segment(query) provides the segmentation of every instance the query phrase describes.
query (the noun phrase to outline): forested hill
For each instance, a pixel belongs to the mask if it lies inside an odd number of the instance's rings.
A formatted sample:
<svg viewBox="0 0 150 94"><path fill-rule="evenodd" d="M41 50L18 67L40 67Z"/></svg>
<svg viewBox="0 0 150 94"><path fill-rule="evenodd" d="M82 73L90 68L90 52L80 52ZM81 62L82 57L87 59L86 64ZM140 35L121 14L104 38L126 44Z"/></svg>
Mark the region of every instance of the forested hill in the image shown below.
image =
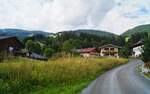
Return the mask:
<svg viewBox="0 0 150 94"><path fill-rule="evenodd" d="M146 24L148 25L141 25L136 27L132 29L130 29L122 34L124 36L132 35L136 33L140 33L143 32L141 33L145 32L149 32L150 34L150 24Z"/></svg>
<svg viewBox="0 0 150 94"><path fill-rule="evenodd" d="M27 37L40 34L41 35L42 35L46 36L51 34L53 33L49 33L41 31L31 31L20 29L0 29L0 36L15 36L19 38L19 39L23 39Z"/></svg>
<svg viewBox="0 0 150 94"><path fill-rule="evenodd" d="M94 30L90 29L92 30L88 29L83 29L79 30L74 30L74 32L78 33L82 33L93 34L99 36L110 37L117 36L114 34L109 32L98 30Z"/></svg>
<svg viewBox="0 0 150 94"><path fill-rule="evenodd" d="M41 35L48 36L53 34L54 33L49 33L41 31L32 31L20 29L0 29L0 36L15 36L19 38L19 39L23 39L29 37L30 36L37 35ZM70 32L74 32L74 34L78 34L83 33L95 35L102 37L112 37L117 36L115 34L103 31L98 30L94 30L90 29L92 30L88 29L83 29L79 30L74 30L59 32L61 33Z"/></svg>

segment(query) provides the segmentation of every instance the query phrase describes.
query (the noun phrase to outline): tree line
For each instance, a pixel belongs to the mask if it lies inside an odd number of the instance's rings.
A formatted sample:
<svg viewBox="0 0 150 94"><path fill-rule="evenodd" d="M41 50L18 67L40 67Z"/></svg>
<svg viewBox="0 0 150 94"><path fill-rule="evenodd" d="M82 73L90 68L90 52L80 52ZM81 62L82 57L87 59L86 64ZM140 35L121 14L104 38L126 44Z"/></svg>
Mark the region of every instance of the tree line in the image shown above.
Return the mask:
<svg viewBox="0 0 150 94"><path fill-rule="evenodd" d="M90 47L99 47L105 44L109 44L109 43L121 46L123 46L125 42L123 37L115 35L110 37L104 36L99 36L94 34L90 34L79 32L81 33L71 32L60 32L62 33L57 33L53 35L51 35L47 37L44 36L39 34L39 35L34 36L26 38L23 42L27 50L43 55L48 56L46 57L51 57L52 55L56 53L65 52L70 53L72 49L78 49Z"/></svg>

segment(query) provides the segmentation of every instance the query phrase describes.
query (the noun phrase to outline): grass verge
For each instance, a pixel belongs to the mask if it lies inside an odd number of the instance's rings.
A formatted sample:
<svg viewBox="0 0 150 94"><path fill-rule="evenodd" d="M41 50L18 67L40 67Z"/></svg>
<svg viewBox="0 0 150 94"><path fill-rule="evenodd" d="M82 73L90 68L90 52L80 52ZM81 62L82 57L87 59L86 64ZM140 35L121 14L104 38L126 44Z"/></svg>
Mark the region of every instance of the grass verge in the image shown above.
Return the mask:
<svg viewBox="0 0 150 94"><path fill-rule="evenodd" d="M141 66L143 65L139 65L137 68L137 72L144 76L146 78L150 78L150 73L143 73L142 70ZM150 68L149 64L145 64L146 69L147 68Z"/></svg>

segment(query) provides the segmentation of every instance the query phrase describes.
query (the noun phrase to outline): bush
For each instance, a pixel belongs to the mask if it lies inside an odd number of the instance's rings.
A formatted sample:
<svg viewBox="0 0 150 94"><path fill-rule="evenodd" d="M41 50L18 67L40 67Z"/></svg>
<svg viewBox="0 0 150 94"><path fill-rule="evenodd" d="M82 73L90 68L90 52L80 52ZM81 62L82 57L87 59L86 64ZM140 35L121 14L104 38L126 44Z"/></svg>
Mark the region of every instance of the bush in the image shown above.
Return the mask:
<svg viewBox="0 0 150 94"><path fill-rule="evenodd" d="M42 48L39 42L35 42L31 40L28 40L25 45L27 47L25 48L32 52L34 52L38 54L41 54L42 52Z"/></svg>
<svg viewBox="0 0 150 94"><path fill-rule="evenodd" d="M47 57L51 57L53 55L54 51L52 48L46 48L44 51L44 55Z"/></svg>

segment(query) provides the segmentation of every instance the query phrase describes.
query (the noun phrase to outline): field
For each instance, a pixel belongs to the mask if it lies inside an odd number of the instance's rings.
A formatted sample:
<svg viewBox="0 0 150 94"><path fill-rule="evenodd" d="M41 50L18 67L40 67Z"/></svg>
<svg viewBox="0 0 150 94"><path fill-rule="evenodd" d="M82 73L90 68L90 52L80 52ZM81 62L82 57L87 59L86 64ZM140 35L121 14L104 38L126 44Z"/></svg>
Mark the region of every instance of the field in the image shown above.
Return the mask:
<svg viewBox="0 0 150 94"><path fill-rule="evenodd" d="M113 68L128 62L127 61L129 60L125 59L105 58L92 58L86 59L88 58L73 57L70 57L66 58L62 58L52 59L47 62L41 61L31 60L29 59L19 58L11 60L3 61L5 62L0 63L0 94L77 94L84 88L93 80L98 76L103 73Z"/></svg>

